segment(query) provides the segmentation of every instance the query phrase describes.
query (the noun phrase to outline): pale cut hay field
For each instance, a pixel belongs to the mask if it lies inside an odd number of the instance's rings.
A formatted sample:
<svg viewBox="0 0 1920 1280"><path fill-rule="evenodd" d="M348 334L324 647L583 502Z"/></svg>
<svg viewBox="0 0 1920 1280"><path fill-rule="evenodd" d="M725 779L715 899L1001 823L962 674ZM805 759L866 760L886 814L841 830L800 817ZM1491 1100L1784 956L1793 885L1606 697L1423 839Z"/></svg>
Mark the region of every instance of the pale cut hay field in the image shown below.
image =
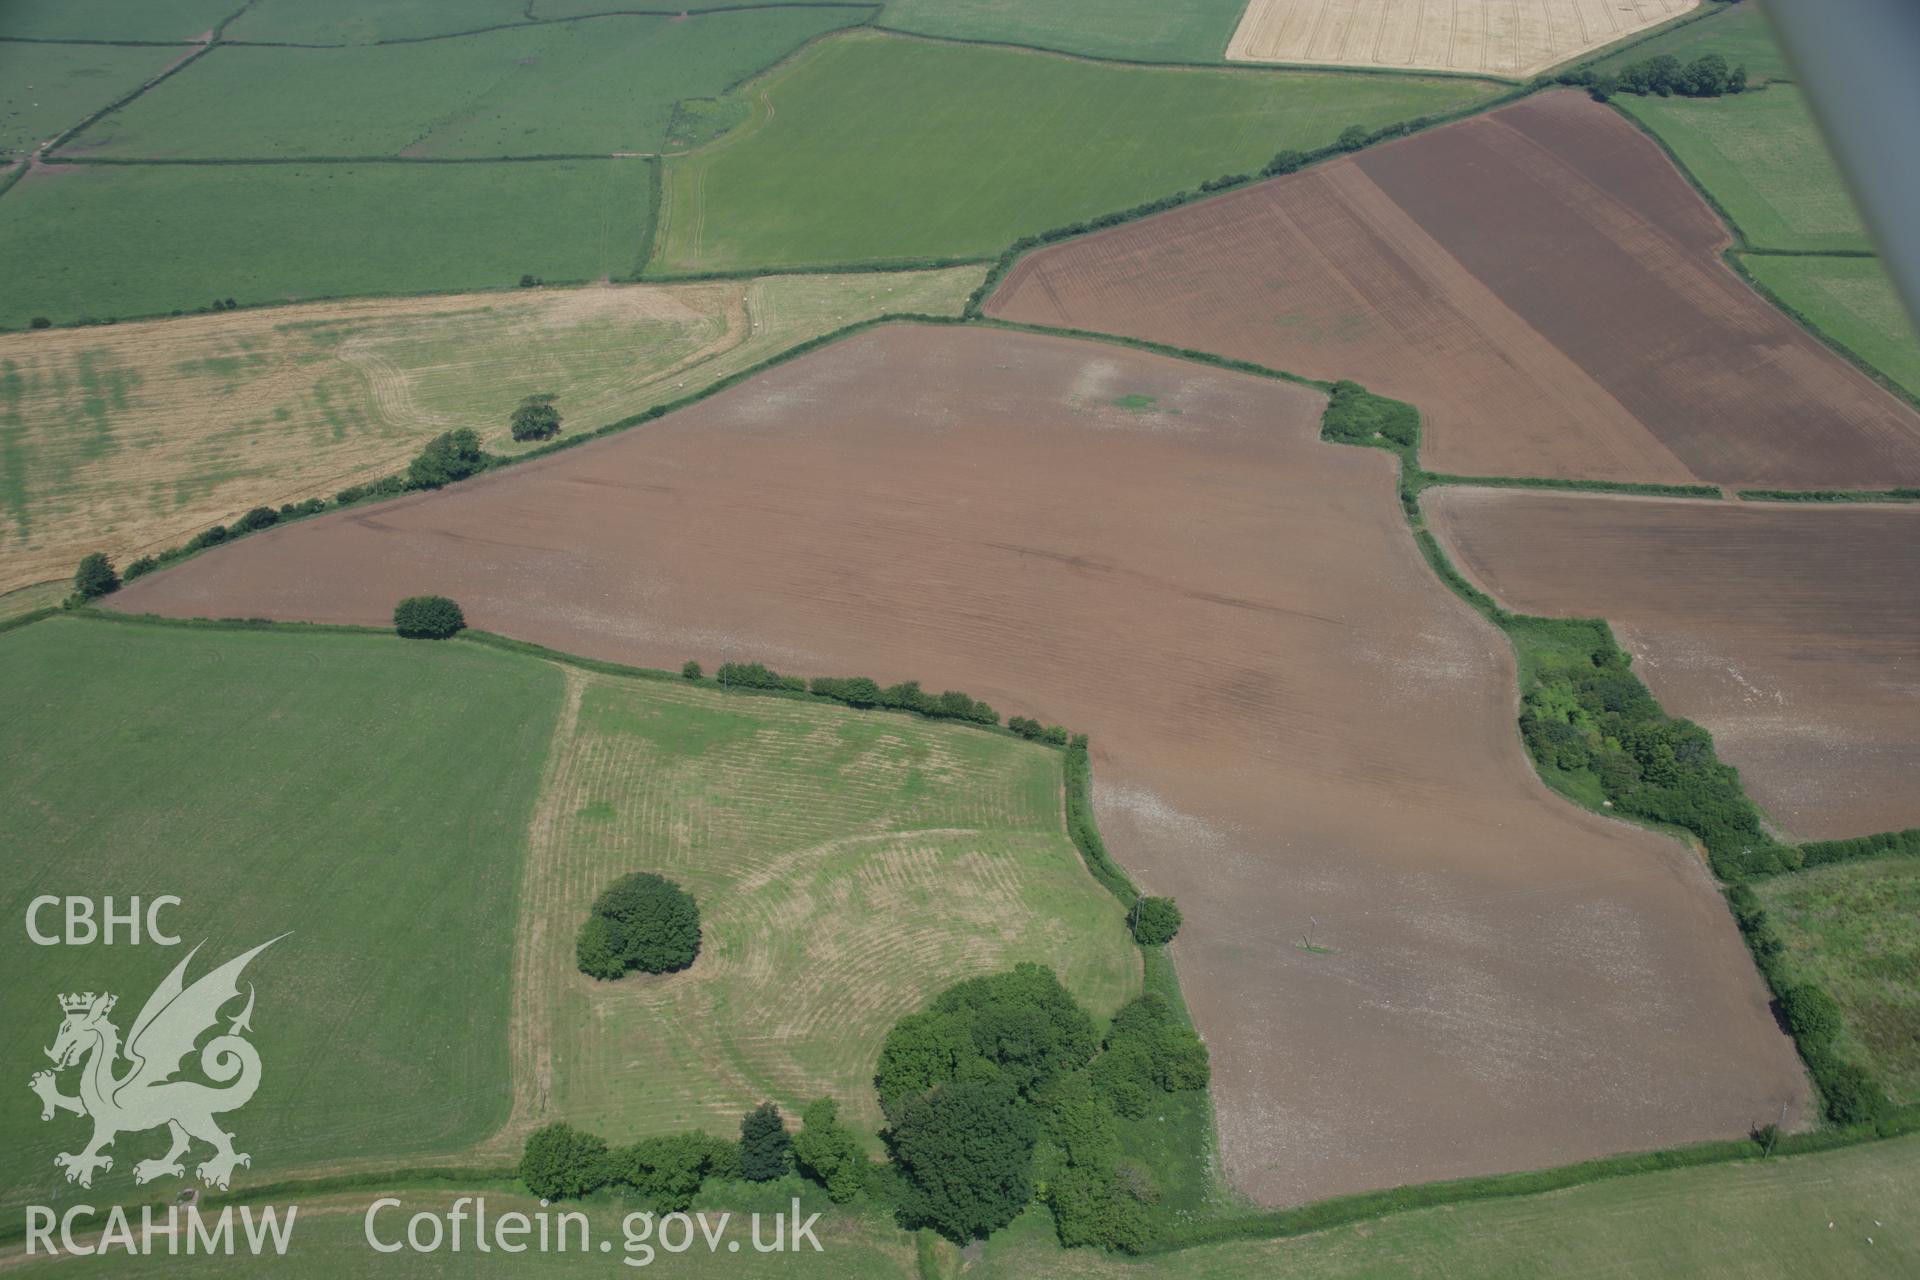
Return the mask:
<svg viewBox="0 0 1920 1280"><path fill-rule="evenodd" d="M1228 60L1448 71L1523 78L1678 16L1698 6L1701 0L1251 0L1227 48Z"/></svg>

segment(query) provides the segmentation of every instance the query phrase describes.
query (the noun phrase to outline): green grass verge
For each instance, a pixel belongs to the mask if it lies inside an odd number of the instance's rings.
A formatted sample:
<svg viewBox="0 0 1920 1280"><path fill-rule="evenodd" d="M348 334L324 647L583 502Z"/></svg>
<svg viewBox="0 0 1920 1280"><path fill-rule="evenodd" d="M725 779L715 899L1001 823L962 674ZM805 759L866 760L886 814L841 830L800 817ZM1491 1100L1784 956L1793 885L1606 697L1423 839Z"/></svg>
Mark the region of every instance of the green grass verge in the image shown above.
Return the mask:
<svg viewBox="0 0 1920 1280"><path fill-rule="evenodd" d="M148 81L191 50L177 47L119 46L96 44L50 45L0 42L0 153L27 154Z"/></svg>
<svg viewBox="0 0 1920 1280"><path fill-rule="evenodd" d="M8 243L10 275L0 302L0 325L20 329L35 315L66 322L162 315L230 296L247 305L362 294L417 293L512 286L525 272L559 283L630 274L644 256L651 234L648 160L500 164L234 165L203 166L44 165L0 199L0 239Z"/></svg>
<svg viewBox="0 0 1920 1280"><path fill-rule="evenodd" d="M1799 88L1777 84L1762 91L1709 99L1616 96L1613 102L1658 135L1733 224L1745 247L1785 251L1871 253L1873 246Z"/></svg>
<svg viewBox="0 0 1920 1280"><path fill-rule="evenodd" d="M691 19L630 15L522 26L426 42L329 49L223 46L69 141L66 150L91 158L202 159L404 156L461 158L658 152L665 149L676 102L712 98L818 35L865 19L869 8L797 7L697 15Z"/></svg>
<svg viewBox="0 0 1920 1280"><path fill-rule="evenodd" d="M861 31L818 43L764 78L744 85L754 118L718 142L668 162L661 238L652 269L663 272L992 256L1020 236L1143 202L1224 174L1256 170L1281 148L1318 148L1352 125L1373 126L1450 111L1492 97L1499 87L1474 81L1273 71L1139 68L1004 48L935 42Z"/></svg>
<svg viewBox="0 0 1920 1280"><path fill-rule="evenodd" d="M10 0L0 7L0 36L39 40L156 41L190 41L215 28L243 6L243 0L141 0L133 5L124 0Z"/></svg>
<svg viewBox="0 0 1920 1280"><path fill-rule="evenodd" d="M46 893L183 898L164 920L189 946L207 940L193 974L279 933L295 931L249 969L260 993L253 1024L266 1069L259 1096L229 1123L255 1158L243 1181L270 1181L319 1162L453 1151L484 1138L506 1119L508 976L524 840L562 687L553 669L470 647L409 643L390 636L129 625L60 616L0 636L0 846L9 850L4 909L14 922L0 1007L14 1035L7 1068L23 1085L59 1020L55 992L93 989L118 993L122 1030L186 947L37 947L20 928L30 897ZM7 1204L146 1198L130 1178L134 1161L160 1152L165 1135L127 1134L115 1148L116 1166L84 1194L60 1180L51 1157L84 1141L82 1122L67 1116L43 1125L36 1106L19 1105L0 1119Z"/></svg>
<svg viewBox="0 0 1920 1280"><path fill-rule="evenodd" d="M1710 0L1701 7L1705 12L1699 20L1687 22L1594 60L1595 69L1617 73L1624 65L1667 54L1685 63L1710 52L1722 55L1731 66L1746 65L1751 83L1792 78L1792 71L1757 4L1749 0L1736 4L1722 4Z"/></svg>
<svg viewBox="0 0 1920 1280"><path fill-rule="evenodd" d="M1790 975L1817 983L1840 1004L1845 1024L1835 1051L1867 1064L1897 1103L1920 1101L1920 859L1897 856L1809 868L1798 874L1774 878L1755 887L1785 948L1781 961Z"/></svg>
<svg viewBox="0 0 1920 1280"><path fill-rule="evenodd" d="M1155 62L1219 63L1245 4L1245 0L1185 0L1171 5L1164 0L888 0L877 24L890 29L938 37L1020 45L1113 59Z"/></svg>
<svg viewBox="0 0 1920 1280"><path fill-rule="evenodd" d="M1920 339L1879 258L1744 254L1739 256L1740 266L1801 323L1896 386L1911 400L1920 401Z"/></svg>

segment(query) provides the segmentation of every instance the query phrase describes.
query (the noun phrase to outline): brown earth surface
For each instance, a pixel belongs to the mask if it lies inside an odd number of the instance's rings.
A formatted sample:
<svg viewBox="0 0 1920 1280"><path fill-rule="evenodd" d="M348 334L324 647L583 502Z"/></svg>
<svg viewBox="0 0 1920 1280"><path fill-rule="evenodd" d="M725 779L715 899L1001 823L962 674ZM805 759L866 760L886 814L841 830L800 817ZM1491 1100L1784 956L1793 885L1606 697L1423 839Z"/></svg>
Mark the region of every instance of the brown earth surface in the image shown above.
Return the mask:
<svg viewBox="0 0 1920 1280"><path fill-rule="evenodd" d="M865 674L969 690L1007 714L1036 714L1093 735L1101 822L1117 855L1151 891L1177 895L1188 919L1175 951L1196 1019L1212 1048L1224 1170L1245 1192L1268 1204L1742 1133L1806 1102L1803 1073L1701 864L1677 842L1568 807L1536 781L1515 734L1515 669L1503 638L1444 589L1415 551L1397 507L1391 457L1318 442L1319 395L1295 386L1069 338L900 325L855 337L646 427L462 484L259 534L134 583L111 602L126 610L385 624L398 597L433 590L458 598L474 625L584 654L655 665L753 658L802 674Z"/></svg>
<svg viewBox="0 0 1920 1280"><path fill-rule="evenodd" d="M1670 712L1699 722L1713 733L1721 757L1739 768L1750 793L1782 828L1801 838L1840 838L1920 825L1920 506L1740 504L1448 488L1429 491L1422 501L1435 532L1461 569L1509 608L1538 615L1607 617L1648 686Z"/></svg>
<svg viewBox="0 0 1920 1280"><path fill-rule="evenodd" d="M1718 256L1729 241L1723 225L1654 142L1612 110L1576 93L1546 93L1488 114L1182 209L1033 253L1018 264L989 302L989 314L1018 321L1123 334L1240 358L1320 379L1351 378L1420 406L1426 421L1423 465L1440 472L1766 487L1878 488L1920 482L1920 415L1861 374L1752 291Z"/></svg>

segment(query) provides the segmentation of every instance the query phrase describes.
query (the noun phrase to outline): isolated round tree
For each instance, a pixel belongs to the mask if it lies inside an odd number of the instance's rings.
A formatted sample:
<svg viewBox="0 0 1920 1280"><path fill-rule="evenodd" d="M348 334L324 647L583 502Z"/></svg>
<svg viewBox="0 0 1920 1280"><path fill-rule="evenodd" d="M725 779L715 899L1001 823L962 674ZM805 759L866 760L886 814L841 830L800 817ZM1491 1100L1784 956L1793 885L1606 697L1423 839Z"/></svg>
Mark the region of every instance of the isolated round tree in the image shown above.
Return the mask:
<svg viewBox="0 0 1920 1280"><path fill-rule="evenodd" d="M577 945L581 970L599 977L613 976L611 961L616 956L621 972L636 969L652 973L674 972L689 967L698 956L701 938L698 910L693 898L674 882L652 873L632 873L614 882L597 899Z"/></svg>
<svg viewBox="0 0 1920 1280"><path fill-rule="evenodd" d="M1143 945L1154 946L1164 945L1174 938L1182 923L1181 913L1173 899L1165 897L1144 897L1137 904L1134 916L1133 930L1136 940Z"/></svg>

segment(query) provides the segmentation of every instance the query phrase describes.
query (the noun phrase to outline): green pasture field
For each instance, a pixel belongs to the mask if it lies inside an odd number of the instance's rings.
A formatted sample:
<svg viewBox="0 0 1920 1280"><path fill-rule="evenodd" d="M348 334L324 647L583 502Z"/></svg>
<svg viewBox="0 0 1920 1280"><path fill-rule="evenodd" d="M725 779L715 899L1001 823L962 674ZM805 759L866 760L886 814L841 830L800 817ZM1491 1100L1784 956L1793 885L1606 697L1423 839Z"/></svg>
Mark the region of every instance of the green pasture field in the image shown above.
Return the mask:
<svg viewBox="0 0 1920 1280"><path fill-rule="evenodd" d="M526 0L324 0L255 0L224 32L233 40L314 44L369 44L383 40L419 39L526 21ZM643 9L663 5L601 3L589 12L605 12L620 8Z"/></svg>
<svg viewBox="0 0 1920 1280"><path fill-rule="evenodd" d="M1054 1245L1050 1222L1030 1211L1012 1230L988 1243L982 1263L966 1270L968 1280L1004 1280L1035 1275L1090 1280L1264 1280L1370 1280L1388 1277L1472 1277L1476 1280L1586 1280L1597 1275L1650 1280L1857 1280L1909 1276L1920 1264L1920 1138L1911 1137L1833 1152L1618 1178L1544 1195L1407 1212L1296 1238L1200 1247L1132 1263L1082 1251L1063 1253Z"/></svg>
<svg viewBox="0 0 1920 1280"><path fill-rule="evenodd" d="M1876 258L1743 254L1741 262L1753 276L1820 331L1828 335L1912 395L1920 398L1920 340L1880 260Z"/></svg>
<svg viewBox="0 0 1920 1280"><path fill-rule="evenodd" d="M552 668L480 649L369 635L234 632L55 618L0 635L0 848L6 849L6 983L0 985L0 1020L8 1029L5 1075L20 1095L0 1113L0 1204L48 1203L82 1194L54 1170L53 1153L77 1150L90 1130L72 1115L44 1123L25 1086L61 1021L58 992L111 990L121 998L116 1023L124 1034L151 990L195 943L206 942L188 978L291 929L247 971L259 994L252 1022L264 1065L259 1095L226 1121L255 1160L240 1179L267 1182L324 1162L460 1150L490 1135L507 1117L509 981L514 915L528 827L563 686ZM181 946L33 946L22 928L30 898L43 894L183 899L161 921L184 940ZM134 1189L133 1162L164 1151L164 1133L123 1135L87 1197L97 1204L155 1192Z"/></svg>
<svg viewBox="0 0 1920 1280"><path fill-rule="evenodd" d="M1872 244L1799 88L1781 83L1761 91L1712 99L1619 95L1613 100L1660 137L1725 211L1753 248L1799 251L1872 251Z"/></svg>
<svg viewBox="0 0 1920 1280"><path fill-rule="evenodd" d="M865 17L866 9L797 7L699 15L689 19L625 16L526 26L416 43L325 49L224 46L79 135L68 149L91 158L184 159L404 156L453 158L660 152L677 100L713 97L812 38Z"/></svg>
<svg viewBox="0 0 1920 1280"><path fill-rule="evenodd" d="M1279 150L1328 144L1348 125L1375 126L1467 106L1496 92L1493 85L1476 81L1257 70L1149 69L1022 51L857 32L816 44L768 76L745 85L754 118L719 141L668 162L662 229L652 269L663 273L994 255L1019 236L1141 203L1222 174L1255 170Z"/></svg>
<svg viewBox="0 0 1920 1280"><path fill-rule="evenodd" d="M181 47L126 46L0 42L0 153L28 153L163 71L168 65L192 51Z"/></svg>
<svg viewBox="0 0 1920 1280"><path fill-rule="evenodd" d="M569 672L573 686L535 826L522 935L537 938L520 986L539 997L518 1040L531 1065L543 1048L552 1057L548 1112L617 1141L693 1127L732 1136L744 1111L769 1098L793 1114L814 1098L831 1095L870 1142L881 1121L871 1082L882 1040L895 1021L956 981L1032 959L1049 965L1096 1015L1106 1016L1141 989L1141 957L1126 930L1123 907L1092 878L1062 826L1060 753L975 729L888 713ZM701 905L702 955L685 973L597 982L578 973L572 943L594 897L621 874L654 871L681 883Z"/></svg>
<svg viewBox="0 0 1920 1280"><path fill-rule="evenodd" d="M1097 57L1155 62L1221 62L1228 41L1246 5L1246 0L1059 0L889 0L877 21L881 27L937 37L1025 45Z"/></svg>
<svg viewBox="0 0 1920 1280"><path fill-rule="evenodd" d="M1885 1084L1896 1101L1920 1101L1920 859L1892 857L1823 866L1755 884L1786 946L1789 965L1834 995L1845 1013L1842 1054L1863 1061Z"/></svg>
<svg viewBox="0 0 1920 1280"><path fill-rule="evenodd" d="M195 41L242 7L241 0L13 0L0 5L0 36L50 40Z"/></svg>
<svg viewBox="0 0 1920 1280"><path fill-rule="evenodd" d="M201 166L42 166L0 198L0 241L8 245L9 278L0 296L0 325L19 328L38 315L58 322L160 315L230 296L246 305L316 298L511 286L526 272L558 283L633 273L651 237L648 160L539 163Z"/></svg>
<svg viewBox="0 0 1920 1280"><path fill-rule="evenodd" d="M1691 22L1600 59L1596 65L1599 70L1618 72L1624 65L1664 54L1673 56L1684 63L1708 53L1720 53L1731 66L1746 65L1751 83L1792 78L1793 73L1758 5L1751 0L1729 5L1708 0L1705 6L1713 15Z"/></svg>

